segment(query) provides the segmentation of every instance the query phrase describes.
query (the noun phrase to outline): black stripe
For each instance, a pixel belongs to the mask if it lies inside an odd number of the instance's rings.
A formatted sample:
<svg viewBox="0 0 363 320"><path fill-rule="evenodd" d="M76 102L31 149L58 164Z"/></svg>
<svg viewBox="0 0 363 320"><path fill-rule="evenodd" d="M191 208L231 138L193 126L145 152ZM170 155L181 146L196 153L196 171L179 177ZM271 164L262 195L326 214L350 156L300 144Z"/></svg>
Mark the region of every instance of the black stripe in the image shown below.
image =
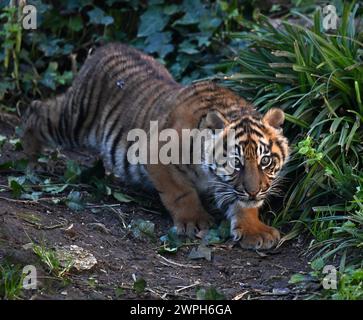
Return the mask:
<svg viewBox="0 0 363 320"><path fill-rule="evenodd" d="M101 59L101 61L97 61L97 63L92 65L89 61L90 69L86 70L83 79L80 79L81 83L79 90L81 90L81 97L80 101L76 101L76 103L79 103L78 117L74 129L74 136L76 140L80 143L80 134L82 127L82 123L87 119L86 112L86 108L88 108L91 100L90 98L94 96L95 87L98 83L97 78L98 74L97 73L99 65L102 67L101 63L103 63ZM107 57L106 63L108 64L110 62L118 55L116 54ZM89 79L87 76L90 71L91 73ZM87 101L87 105L85 105L85 101Z"/></svg>
<svg viewBox="0 0 363 320"><path fill-rule="evenodd" d="M273 156L277 158L278 158L279 161L281 161L281 158L279 154L273 152L272 154L271 152L271 156Z"/></svg>
<svg viewBox="0 0 363 320"><path fill-rule="evenodd" d="M115 167L116 163L116 149L122 137L123 131L124 130L120 129L117 134L113 141L112 146L110 151L112 163Z"/></svg>
<svg viewBox="0 0 363 320"><path fill-rule="evenodd" d="M115 122L117 122L119 118L121 118L121 108L117 108L123 99L125 99L124 94L125 91L118 89L119 94L110 107L103 124L99 123L102 127L106 127L107 124L109 120L115 113L115 112L119 111L120 113L116 118L111 126L113 127ZM135 77L136 73L129 73L127 77L123 79L125 83L125 86L128 86L131 78ZM128 68L131 67L137 67L142 65L143 63L138 62L130 66L126 67ZM120 73L124 71L127 68L122 68L120 71ZM107 134L107 138L108 136L109 138L110 131Z"/></svg>
<svg viewBox="0 0 363 320"><path fill-rule="evenodd" d="M126 175L127 178L130 174L129 169L130 171L130 164L127 158L127 154L128 150L130 147L134 142L135 141L128 141L126 146L125 153L123 161L123 165L124 171Z"/></svg>
<svg viewBox="0 0 363 320"><path fill-rule="evenodd" d="M94 89L95 84L96 86L96 82L92 77L87 81L86 79L86 86L88 82L89 84L86 88L82 87L79 89L83 91L82 94L80 102L76 124L73 131L75 140L80 144L81 144L81 142L79 134L82 128L82 125L86 119L86 110L87 106L85 105L85 101L87 100L87 104L88 104L89 100L89 97L91 93ZM85 99L85 98L87 94L87 99Z"/></svg>
<svg viewBox="0 0 363 320"><path fill-rule="evenodd" d="M275 140L275 142L276 146L280 149L283 159L284 162L286 158L286 154L283 148L282 143L281 141L277 140Z"/></svg>
<svg viewBox="0 0 363 320"><path fill-rule="evenodd" d="M174 203L176 203L190 194L191 194L191 191L187 191L189 192L186 192L178 196L174 201Z"/></svg>
<svg viewBox="0 0 363 320"><path fill-rule="evenodd" d="M264 135L260 133L260 132L250 128L248 129L250 130L246 131L242 128L242 130L237 133L236 132L235 138L236 140L243 136L243 135L247 135L254 134L260 138L264 138Z"/></svg>

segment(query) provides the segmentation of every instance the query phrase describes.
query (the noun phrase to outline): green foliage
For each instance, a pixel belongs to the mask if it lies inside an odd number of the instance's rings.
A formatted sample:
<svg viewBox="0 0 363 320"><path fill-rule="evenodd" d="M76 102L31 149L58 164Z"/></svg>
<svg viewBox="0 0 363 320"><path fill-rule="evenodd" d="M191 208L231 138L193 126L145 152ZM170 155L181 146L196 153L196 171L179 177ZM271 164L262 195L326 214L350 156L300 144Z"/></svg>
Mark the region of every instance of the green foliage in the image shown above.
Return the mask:
<svg viewBox="0 0 363 320"><path fill-rule="evenodd" d="M146 282L143 278L138 278L140 279L135 280L133 286L134 291L138 294L140 294L144 292L146 288L147 283Z"/></svg>
<svg viewBox="0 0 363 320"><path fill-rule="evenodd" d="M145 237L149 238L154 241L156 240L155 231L155 224L149 221L141 219L135 219L137 220L132 220L129 226L129 228L135 238L141 239Z"/></svg>
<svg viewBox="0 0 363 320"><path fill-rule="evenodd" d="M33 244L33 251L47 267L49 271L49 273L59 278L64 278L73 266L73 262L69 261L66 266L63 266L59 259L58 258L55 251L51 249L49 249L44 245L39 245Z"/></svg>
<svg viewBox="0 0 363 320"><path fill-rule="evenodd" d="M207 289L201 288L203 289L198 289L196 293L196 296L198 300L224 300L226 299L225 296L216 289L213 287L211 287Z"/></svg>
<svg viewBox="0 0 363 320"><path fill-rule="evenodd" d="M225 85L231 87L244 96L251 99L260 110L265 111L272 107L280 107L285 111L287 120L286 131L292 146L292 156L285 172L290 178L290 187L286 195L283 211L277 216L275 223L280 224L295 219L301 223L294 224L296 228L306 225L321 242L317 246L324 246L322 252L330 253L331 258L349 248L357 248L361 246L362 214L362 206L363 146L363 110L361 98L363 91L363 61L362 24L356 24L362 13L354 2L341 7L338 29L333 32L325 32L322 25L321 10L317 9L313 17L313 24L310 28L283 21L281 26L277 28L264 16L260 16L253 32L230 33L235 40L247 42L248 46L238 51L233 60L229 63L230 73L223 77ZM354 221L354 227L347 230L346 223ZM362 256L355 254L349 256L349 260Z"/></svg>
<svg viewBox="0 0 363 320"><path fill-rule="evenodd" d="M336 289L323 289L317 292L308 298L313 299L345 300L363 300L363 268L358 268L350 267L341 272L336 272L337 278ZM304 288L308 287L312 283L321 283L327 275L321 271L325 264L324 259L316 259L311 264L313 271L306 275L300 274L293 274L288 283Z"/></svg>
<svg viewBox="0 0 363 320"><path fill-rule="evenodd" d="M214 3L191 0L183 0L178 3L170 4L165 4L162 2L154 1L148 6L146 10L140 17L140 23L138 28L137 39L131 42L136 46L151 54L156 55L160 61L165 63L176 79L185 82L210 75L212 70L206 68L206 64L216 62L219 54L213 36L220 32L223 27L222 20L223 11L218 3ZM202 64L205 68L200 68Z"/></svg>
<svg viewBox="0 0 363 320"><path fill-rule="evenodd" d="M71 84L75 72L83 63L90 49L106 42L119 41L131 44L153 55L166 65L176 78L185 82L210 75L213 71L212 65L223 55L224 46L214 38L239 19L241 15L235 4L231 6L221 0L215 2L183 0L171 4L160 1L151 1L147 2L136 0L132 1L122 0L98 2L83 0L67 0L62 2L38 0L34 0L27 3L35 5L37 12L37 31L22 29L22 8L0 5L0 23L5 26L0 30L0 73L4 75L4 80L0 84L0 106L14 111L19 104L26 106L31 100L48 97L55 94Z"/></svg>
<svg viewBox="0 0 363 320"><path fill-rule="evenodd" d="M23 285L23 276L21 268L18 266L11 265L3 262L0 266L0 299L12 300L20 298Z"/></svg>
<svg viewBox="0 0 363 320"><path fill-rule="evenodd" d="M159 253L176 253L179 248L183 245L183 241L180 238L177 233L176 227L171 227L173 228L170 228L167 234L160 237L160 241L163 243L159 249Z"/></svg>

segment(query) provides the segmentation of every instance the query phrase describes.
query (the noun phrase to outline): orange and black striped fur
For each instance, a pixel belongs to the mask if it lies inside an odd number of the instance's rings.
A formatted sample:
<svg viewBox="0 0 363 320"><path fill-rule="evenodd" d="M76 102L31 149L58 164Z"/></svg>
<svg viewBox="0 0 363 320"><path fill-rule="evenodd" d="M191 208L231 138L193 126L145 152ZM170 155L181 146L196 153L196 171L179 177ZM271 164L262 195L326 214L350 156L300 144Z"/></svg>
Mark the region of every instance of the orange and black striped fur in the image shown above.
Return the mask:
<svg viewBox="0 0 363 320"><path fill-rule="evenodd" d="M60 146L73 149L86 147L97 151L102 157L106 167L128 182L147 184L148 181L158 192L163 203L170 213L179 233L191 235L198 230L205 230L210 226L212 219L202 204L201 195L206 194L213 197L216 206L223 210L231 221L231 233L245 248L270 248L278 242L280 236L277 230L262 223L258 216L258 209L268 194L272 193L280 170L288 157L288 144L282 133L281 126L284 120L284 113L279 109L271 109L263 117L246 101L229 90L218 86L211 82L201 82L186 86L177 83L165 68L151 57L144 54L133 48L120 44L110 44L96 50L86 61L70 88L62 95L44 102L34 101L23 119L24 136L23 141L25 151L31 156L39 152L43 146ZM233 174L228 176L220 176L213 165L189 164L161 164L131 165L125 155L132 142L127 141L127 133L134 128L140 128L148 132L151 121L158 121L159 130L166 128L172 128L179 132L183 129L205 128L229 130L234 129L236 133L236 152L233 156L237 165Z"/></svg>

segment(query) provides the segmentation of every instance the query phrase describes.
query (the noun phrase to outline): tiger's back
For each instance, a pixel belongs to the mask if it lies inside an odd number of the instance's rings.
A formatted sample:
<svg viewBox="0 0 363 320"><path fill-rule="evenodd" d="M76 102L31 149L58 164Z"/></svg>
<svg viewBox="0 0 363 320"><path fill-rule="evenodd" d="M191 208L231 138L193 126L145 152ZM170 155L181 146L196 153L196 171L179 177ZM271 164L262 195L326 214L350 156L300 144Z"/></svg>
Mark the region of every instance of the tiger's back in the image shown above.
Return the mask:
<svg viewBox="0 0 363 320"><path fill-rule="evenodd" d="M84 147L94 149L101 153L108 167L117 169L117 173L122 176L125 172L125 152L128 146L126 141L127 133L133 128L142 128L147 131L150 121L154 119L163 123L163 119L159 115L169 113L173 104L167 104L181 88L165 68L151 57L123 44L110 44L100 48L88 58L73 82L72 86L62 95L44 102L38 101L33 102L30 112L25 118L25 130L31 130L30 136L35 135L41 146L52 145L59 145L70 148ZM25 132L24 137L29 136ZM38 149L33 146L29 148Z"/></svg>

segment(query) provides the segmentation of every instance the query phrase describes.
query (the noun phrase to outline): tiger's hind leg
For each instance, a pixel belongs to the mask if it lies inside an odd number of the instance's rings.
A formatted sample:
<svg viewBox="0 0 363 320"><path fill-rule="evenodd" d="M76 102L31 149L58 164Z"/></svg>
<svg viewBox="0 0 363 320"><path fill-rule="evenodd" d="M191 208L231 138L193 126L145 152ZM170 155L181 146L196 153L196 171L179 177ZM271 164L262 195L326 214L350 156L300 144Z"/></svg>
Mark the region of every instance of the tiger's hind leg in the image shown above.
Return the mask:
<svg viewBox="0 0 363 320"><path fill-rule="evenodd" d="M194 236L198 230L204 231L208 229L212 223L212 218L205 210L202 205L198 194L192 183L189 180L183 173L177 170L175 166L171 165L166 165L157 164L153 165L148 165L147 168L148 174L151 181L158 192L163 203L170 213L177 229L177 234L185 234L190 237Z"/></svg>
<svg viewBox="0 0 363 320"><path fill-rule="evenodd" d="M60 112L59 108L54 108L54 100L42 101L33 101L22 116L22 131L21 138L23 150L29 161L29 167L36 170L43 168L44 164L41 165L38 161L38 158L45 147L56 147L58 144L54 142L54 138L51 132L55 132L56 127L56 123L51 117ZM50 158L46 165L46 171L53 172L56 165Z"/></svg>
<svg viewBox="0 0 363 320"><path fill-rule="evenodd" d="M35 101L31 103L31 104L22 116L22 131L21 138L23 150L26 155L30 160L31 164L35 164L39 155L42 151L43 144L39 137L39 124L41 115L39 113L39 108L41 108L41 101Z"/></svg>

